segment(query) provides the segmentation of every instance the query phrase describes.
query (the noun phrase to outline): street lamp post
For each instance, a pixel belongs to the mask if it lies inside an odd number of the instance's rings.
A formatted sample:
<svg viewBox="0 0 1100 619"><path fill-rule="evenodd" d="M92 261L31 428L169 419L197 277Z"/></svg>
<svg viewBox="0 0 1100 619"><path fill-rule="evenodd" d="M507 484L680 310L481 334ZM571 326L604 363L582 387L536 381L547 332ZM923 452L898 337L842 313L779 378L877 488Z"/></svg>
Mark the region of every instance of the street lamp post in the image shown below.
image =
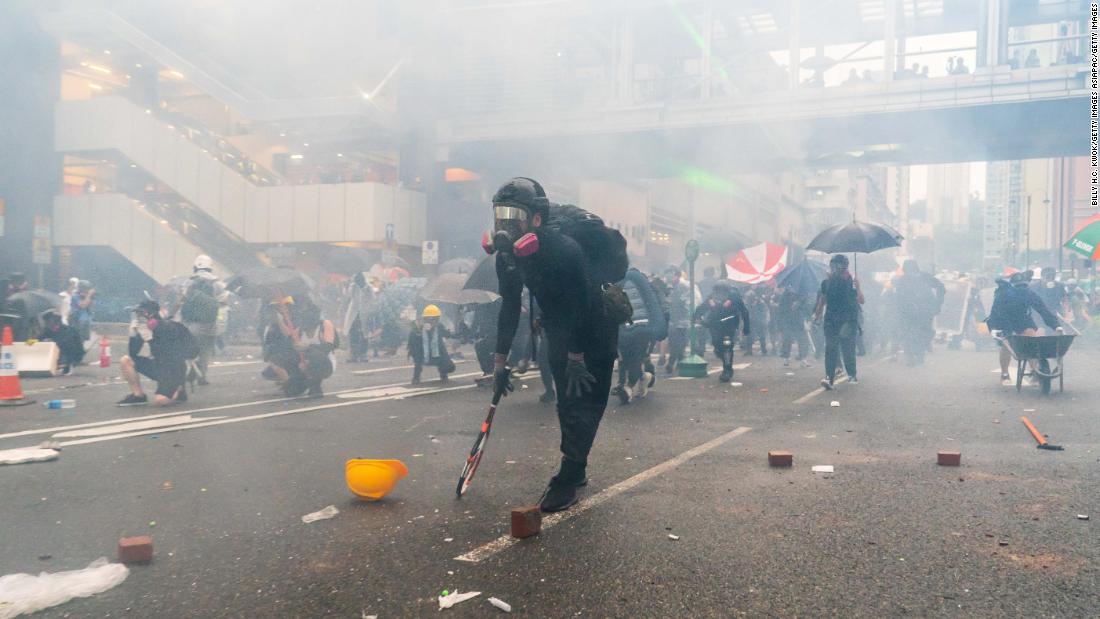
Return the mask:
<svg viewBox="0 0 1100 619"><path fill-rule="evenodd" d="M1050 209L1051 201L1048 197L1043 200L1044 210L1047 214L1048 222L1052 220L1050 216ZM1050 236L1048 231L1048 243Z"/></svg>
<svg viewBox="0 0 1100 619"><path fill-rule="evenodd" d="M1027 197L1026 219L1025 236L1025 269L1030 267L1031 262L1030 259L1030 239L1031 217L1031 197L1029 194Z"/></svg>
<svg viewBox="0 0 1100 619"><path fill-rule="evenodd" d="M700 248L697 240L691 238L685 246L685 254L689 267L689 289L688 294L690 301L690 317L689 336L690 354L678 363L679 375L683 377L704 378L708 375L707 365L706 361L695 353L695 324L694 320L695 308L694 296L695 290L694 265L700 254Z"/></svg>

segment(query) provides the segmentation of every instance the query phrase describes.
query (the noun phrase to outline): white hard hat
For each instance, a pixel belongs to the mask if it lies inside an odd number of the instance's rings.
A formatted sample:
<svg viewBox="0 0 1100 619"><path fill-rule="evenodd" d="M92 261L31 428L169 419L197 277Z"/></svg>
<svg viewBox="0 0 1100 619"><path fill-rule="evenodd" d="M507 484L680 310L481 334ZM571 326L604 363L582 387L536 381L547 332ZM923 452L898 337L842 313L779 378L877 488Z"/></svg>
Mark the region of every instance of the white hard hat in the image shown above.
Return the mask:
<svg viewBox="0 0 1100 619"><path fill-rule="evenodd" d="M204 270L213 271L213 261L208 255L198 255L195 260L193 267L195 271Z"/></svg>

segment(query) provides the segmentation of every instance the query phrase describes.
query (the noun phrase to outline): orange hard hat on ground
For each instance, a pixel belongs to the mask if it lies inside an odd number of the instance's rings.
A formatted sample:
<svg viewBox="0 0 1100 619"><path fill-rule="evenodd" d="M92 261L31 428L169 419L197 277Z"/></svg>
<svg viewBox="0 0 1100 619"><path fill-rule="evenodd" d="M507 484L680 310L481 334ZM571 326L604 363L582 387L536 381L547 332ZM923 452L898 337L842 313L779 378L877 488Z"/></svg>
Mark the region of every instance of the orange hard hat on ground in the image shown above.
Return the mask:
<svg viewBox="0 0 1100 619"><path fill-rule="evenodd" d="M345 475L348 488L357 496L371 500L379 500L393 490L399 480L408 475L408 469L400 460L364 459L353 459L347 461L345 467Z"/></svg>

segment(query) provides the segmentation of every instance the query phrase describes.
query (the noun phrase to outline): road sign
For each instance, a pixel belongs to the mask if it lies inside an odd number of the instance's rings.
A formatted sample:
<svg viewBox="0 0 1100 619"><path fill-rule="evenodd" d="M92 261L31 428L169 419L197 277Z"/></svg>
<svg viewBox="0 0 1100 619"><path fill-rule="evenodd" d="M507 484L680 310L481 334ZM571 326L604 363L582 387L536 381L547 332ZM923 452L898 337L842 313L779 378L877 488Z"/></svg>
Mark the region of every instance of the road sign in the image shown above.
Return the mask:
<svg viewBox="0 0 1100 619"><path fill-rule="evenodd" d="M0 237L4 236L5 224L5 202L3 198L0 198Z"/></svg>
<svg viewBox="0 0 1100 619"><path fill-rule="evenodd" d="M33 248L32 262L35 264L50 264L52 261L52 247L49 238L32 238Z"/></svg>
<svg viewBox="0 0 1100 619"><path fill-rule="evenodd" d="M700 247L698 241L694 239L690 239L685 246L685 258L690 262L695 262L698 258L700 254Z"/></svg>
<svg viewBox="0 0 1100 619"><path fill-rule="evenodd" d="M390 242L395 241L395 227L393 223L387 223L385 226L385 240Z"/></svg>
<svg viewBox="0 0 1100 619"><path fill-rule="evenodd" d="M433 265L438 264L439 253L438 242L433 240L434 241L422 241L422 265Z"/></svg>
<svg viewBox="0 0 1100 619"><path fill-rule="evenodd" d="M50 218L47 216L42 216L36 215L34 218L34 228L33 237L37 239L50 239L51 235L50 224Z"/></svg>

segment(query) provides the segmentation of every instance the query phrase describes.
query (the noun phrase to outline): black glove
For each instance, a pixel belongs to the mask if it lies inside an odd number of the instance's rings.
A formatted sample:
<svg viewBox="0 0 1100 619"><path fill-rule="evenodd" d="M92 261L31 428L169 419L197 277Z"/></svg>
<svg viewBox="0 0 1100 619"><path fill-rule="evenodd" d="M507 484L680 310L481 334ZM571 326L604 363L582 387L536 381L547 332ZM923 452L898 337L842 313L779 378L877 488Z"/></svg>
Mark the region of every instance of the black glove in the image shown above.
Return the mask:
<svg viewBox="0 0 1100 619"><path fill-rule="evenodd" d="M570 358L567 363L566 372L566 397L574 397L579 398L585 393L591 391L597 379L588 371L583 359L576 359Z"/></svg>
<svg viewBox="0 0 1100 619"><path fill-rule="evenodd" d="M502 396L506 397L508 393L514 391L514 386L511 381L511 370L506 367L499 367L495 369L493 378L494 392L499 392Z"/></svg>

